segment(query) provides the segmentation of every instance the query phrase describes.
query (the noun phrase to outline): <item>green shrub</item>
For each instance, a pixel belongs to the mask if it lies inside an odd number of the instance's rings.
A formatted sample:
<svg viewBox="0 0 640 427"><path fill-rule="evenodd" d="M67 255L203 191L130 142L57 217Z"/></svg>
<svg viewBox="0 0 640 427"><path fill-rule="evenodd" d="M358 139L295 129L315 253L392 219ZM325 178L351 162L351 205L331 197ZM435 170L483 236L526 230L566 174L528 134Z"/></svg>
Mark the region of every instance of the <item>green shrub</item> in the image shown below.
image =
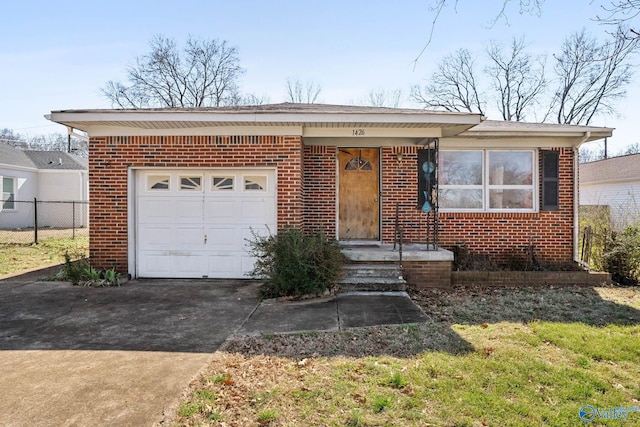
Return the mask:
<svg viewBox="0 0 640 427"><path fill-rule="evenodd" d="M621 284L626 285L638 284L640 276L640 225L629 225L623 229L621 233L611 233L611 236L604 249L603 258L605 270L611 273L613 280Z"/></svg>
<svg viewBox="0 0 640 427"><path fill-rule="evenodd" d="M297 229L282 229L277 235L271 235L263 237L253 233L253 240L250 241L251 253L256 259L254 269L249 273L252 277L267 280L261 289L261 297L268 298L287 296L299 297L303 295L312 294L319 295L332 287L340 277L345 260L337 240L328 238L322 231L309 234L305 234Z"/></svg>
<svg viewBox="0 0 640 427"><path fill-rule="evenodd" d="M72 261L72 257L65 251L65 262L60 272L53 277L53 280L68 281L75 285L82 284L86 286L102 287L105 286L120 286L120 274L113 269L103 270L98 270L91 266L89 262L86 258L82 258L76 261Z"/></svg>

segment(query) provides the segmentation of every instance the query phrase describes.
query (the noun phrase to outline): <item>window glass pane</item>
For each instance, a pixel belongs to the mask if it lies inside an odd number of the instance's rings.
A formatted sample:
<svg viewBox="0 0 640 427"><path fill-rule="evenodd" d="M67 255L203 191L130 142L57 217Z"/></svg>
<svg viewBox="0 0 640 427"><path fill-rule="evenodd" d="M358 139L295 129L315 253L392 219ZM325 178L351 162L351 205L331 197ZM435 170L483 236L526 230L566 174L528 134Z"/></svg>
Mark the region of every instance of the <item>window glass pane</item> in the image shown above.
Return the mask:
<svg viewBox="0 0 640 427"><path fill-rule="evenodd" d="M440 154L440 173L439 175L440 185L482 185L482 151L442 151Z"/></svg>
<svg viewBox="0 0 640 427"><path fill-rule="evenodd" d="M489 193L490 201L490 208L495 209L533 209L533 189L491 189Z"/></svg>
<svg viewBox="0 0 640 427"><path fill-rule="evenodd" d="M200 176L197 176L193 177L180 177L180 190L201 190L201 178Z"/></svg>
<svg viewBox="0 0 640 427"><path fill-rule="evenodd" d="M2 198L3 202L2 205L2 209L7 210L14 210L15 208L14 180L15 178L3 177L2 182Z"/></svg>
<svg viewBox="0 0 640 427"><path fill-rule="evenodd" d="M9 177L3 177L3 187L2 191L5 193L13 193L14 187L14 179Z"/></svg>
<svg viewBox="0 0 640 427"><path fill-rule="evenodd" d="M483 209L482 193L482 189L440 189L438 199L439 207L445 209Z"/></svg>
<svg viewBox="0 0 640 427"><path fill-rule="evenodd" d="M529 151L511 152L491 151L489 154L489 185L533 185L533 162L532 164L533 153Z"/></svg>
<svg viewBox="0 0 640 427"><path fill-rule="evenodd" d="M148 182L148 190L169 190L170 178L168 175L160 175L156 176L147 176Z"/></svg>
<svg viewBox="0 0 640 427"><path fill-rule="evenodd" d="M234 177L218 177L214 176L213 181L212 190L215 191L225 191L225 190L229 191L234 189Z"/></svg>
<svg viewBox="0 0 640 427"><path fill-rule="evenodd" d="M245 190L263 191L266 190L267 180L267 176L244 176L244 186Z"/></svg>

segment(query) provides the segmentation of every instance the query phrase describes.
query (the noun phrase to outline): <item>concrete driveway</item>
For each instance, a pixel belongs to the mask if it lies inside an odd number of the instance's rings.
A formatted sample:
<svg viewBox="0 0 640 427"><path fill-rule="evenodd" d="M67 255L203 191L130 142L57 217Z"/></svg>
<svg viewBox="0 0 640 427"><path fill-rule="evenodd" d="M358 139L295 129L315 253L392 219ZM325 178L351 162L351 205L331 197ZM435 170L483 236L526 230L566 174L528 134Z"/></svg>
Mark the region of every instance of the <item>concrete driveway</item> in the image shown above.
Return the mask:
<svg viewBox="0 0 640 427"><path fill-rule="evenodd" d="M102 289L75 287L65 283L33 281L18 278L0 281L0 426L43 426L150 425L176 404L186 386L206 364L210 356L232 332L236 331L257 307L256 284L243 281L171 280L130 282L119 288Z"/></svg>
<svg viewBox="0 0 640 427"><path fill-rule="evenodd" d="M378 325L423 322L427 316L404 294L346 294L297 302L264 301L260 305L256 297L259 283L244 281L190 280L148 280L132 281L119 288L96 288L74 287L67 283L36 281L33 276L26 275L0 281L0 426L134 426L151 425L174 409L186 387L206 365L211 356L231 333L290 332L306 330L329 330Z"/></svg>

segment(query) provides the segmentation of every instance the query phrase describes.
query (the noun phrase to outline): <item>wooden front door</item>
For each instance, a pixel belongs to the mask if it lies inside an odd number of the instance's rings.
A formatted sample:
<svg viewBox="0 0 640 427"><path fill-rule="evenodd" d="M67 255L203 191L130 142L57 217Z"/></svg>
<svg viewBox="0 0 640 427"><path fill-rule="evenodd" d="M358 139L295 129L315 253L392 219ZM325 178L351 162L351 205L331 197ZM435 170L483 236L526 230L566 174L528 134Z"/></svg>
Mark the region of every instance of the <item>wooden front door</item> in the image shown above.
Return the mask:
<svg viewBox="0 0 640 427"><path fill-rule="evenodd" d="M339 190L338 199L339 209L338 234L340 240L379 240L380 236L379 171L379 150L371 148L338 148L338 170Z"/></svg>

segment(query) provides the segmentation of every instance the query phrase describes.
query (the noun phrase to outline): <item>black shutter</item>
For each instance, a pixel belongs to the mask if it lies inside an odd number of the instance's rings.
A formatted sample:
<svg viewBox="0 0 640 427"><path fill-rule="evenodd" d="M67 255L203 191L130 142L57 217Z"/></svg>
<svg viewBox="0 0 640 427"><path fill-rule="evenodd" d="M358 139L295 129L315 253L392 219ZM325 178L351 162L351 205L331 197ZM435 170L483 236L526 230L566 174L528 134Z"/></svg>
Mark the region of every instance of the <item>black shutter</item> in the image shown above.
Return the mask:
<svg viewBox="0 0 640 427"><path fill-rule="evenodd" d="M542 157L542 210L547 211L559 210L559 151L541 151Z"/></svg>

